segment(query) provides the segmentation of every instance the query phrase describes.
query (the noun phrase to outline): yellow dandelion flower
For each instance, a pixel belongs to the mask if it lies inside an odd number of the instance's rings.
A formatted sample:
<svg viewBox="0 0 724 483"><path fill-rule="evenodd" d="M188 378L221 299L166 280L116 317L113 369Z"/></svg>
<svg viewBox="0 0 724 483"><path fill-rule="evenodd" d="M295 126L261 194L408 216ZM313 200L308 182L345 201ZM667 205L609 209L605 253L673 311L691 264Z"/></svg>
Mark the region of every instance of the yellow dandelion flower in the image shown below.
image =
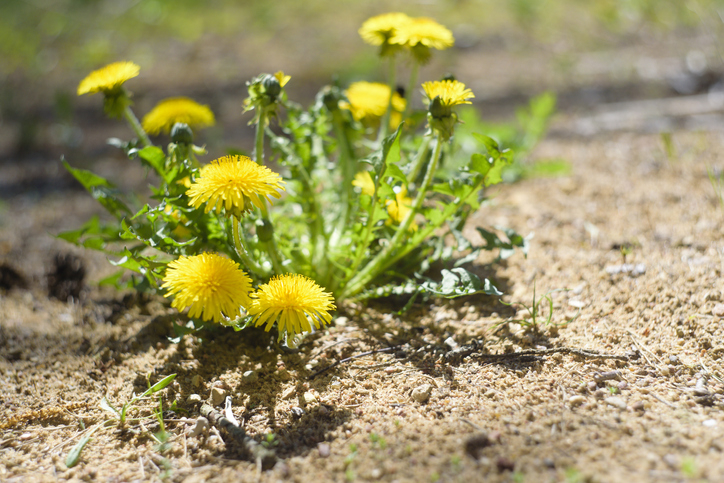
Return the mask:
<svg viewBox="0 0 724 483"><path fill-rule="evenodd" d="M420 46L442 50L446 49L454 45L454 38L451 31L434 20L429 18L422 17L418 18L414 18L409 21L402 24L396 28L394 33L388 41L392 44L397 44L413 48Z"/></svg>
<svg viewBox="0 0 724 483"><path fill-rule="evenodd" d="M446 80L442 81L429 81L422 84L425 94L431 102L438 96L441 104L446 107L450 107L462 104L472 104L468 99L475 98L473 92L462 83L456 80Z"/></svg>
<svg viewBox="0 0 724 483"><path fill-rule="evenodd" d="M287 75L285 75L283 71L279 71L274 74L274 76L277 80L282 88L286 85L291 78L291 76Z"/></svg>
<svg viewBox="0 0 724 483"><path fill-rule="evenodd" d="M140 71L140 67L132 62L115 62L92 72L80 82L77 91L77 95L90 94L100 92L109 93L120 89L124 82L139 75Z"/></svg>
<svg viewBox="0 0 724 483"><path fill-rule="evenodd" d="M280 175L244 156L224 156L201 168L199 175L186 193L190 197L189 205L197 208L207 202L205 213L215 209L217 213L221 213L222 207L229 214L239 217L252 209L254 205L262 209L264 198L271 203L270 197L281 198L279 190L285 190Z"/></svg>
<svg viewBox="0 0 724 483"><path fill-rule="evenodd" d="M214 114L207 105L202 105L186 97L179 97L175 98L171 98L160 101L149 113L145 115L142 121L142 126L145 131L155 136L161 132L170 133L173 126L177 123L184 123L188 125L192 128L201 128L214 125L215 121Z"/></svg>
<svg viewBox="0 0 724 483"><path fill-rule="evenodd" d="M373 122L378 120L385 114L390 98L390 87L384 84L361 81L351 84L345 92L348 102L340 103L340 107L346 109L350 110L355 120ZM406 105L406 100L400 96L396 91L392 95L392 111L400 113L404 112Z"/></svg>
<svg viewBox="0 0 724 483"><path fill-rule="evenodd" d="M403 187L396 192L396 201L389 201L386 207L389 215L388 224L392 222L400 224L411 210L412 203L413 203L412 199L407 196L407 190ZM414 221L410 226L410 230L417 231L418 227Z"/></svg>
<svg viewBox="0 0 724 483"><path fill-rule="evenodd" d="M403 13L396 12L379 15L366 20L358 31L363 40L367 43L376 46L381 46L389 41L392 36L396 33L396 30L410 21L410 17Z"/></svg>
<svg viewBox="0 0 724 483"><path fill-rule="evenodd" d="M375 191L374 182L369 171L361 171L356 174L352 183L354 187L355 186L361 188L361 192L366 195L373 196Z"/></svg>
<svg viewBox="0 0 724 483"><path fill-rule="evenodd" d="M334 300L331 293L327 292L312 280L300 274L285 274L273 278L266 284L260 285L257 291L251 295L252 303L248 310L256 326L266 325L264 330L269 331L276 321L280 335L286 333L288 342L294 335L312 331L312 324L317 328L332 321L329 312L335 310Z"/></svg>
<svg viewBox="0 0 724 483"><path fill-rule="evenodd" d="M195 318L201 316L203 321L212 320L217 323L223 321L223 316L234 317L240 315L240 307L250 307L251 280L235 261L212 253L204 253L196 256L183 257L169 263L161 287L167 289L166 297L175 296L171 306L181 311L189 307L188 317Z"/></svg>

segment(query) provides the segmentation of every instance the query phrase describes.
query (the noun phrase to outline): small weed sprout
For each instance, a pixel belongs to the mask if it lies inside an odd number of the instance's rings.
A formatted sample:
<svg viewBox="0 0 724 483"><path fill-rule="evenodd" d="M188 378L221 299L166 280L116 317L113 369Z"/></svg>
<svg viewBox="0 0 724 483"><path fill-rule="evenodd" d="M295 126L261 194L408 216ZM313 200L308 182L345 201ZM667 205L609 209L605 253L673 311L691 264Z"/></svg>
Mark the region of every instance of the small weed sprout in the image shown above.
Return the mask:
<svg viewBox="0 0 724 483"><path fill-rule="evenodd" d="M554 309L552 294L559 292L566 292L570 289L555 289L547 292L538 299L536 295L536 285L534 281L533 295L532 304L529 306L522 303L510 303L500 300L501 303L512 307L516 305L525 309L529 316L521 319L508 319L496 325L496 327L503 324L517 323L524 327L529 328L536 333L539 329L540 325L548 326L553 325L557 327L564 327L578 318L580 314L580 307L574 317L562 323L557 324L552 324ZM547 314L542 321L542 313L544 310L540 307L547 302Z"/></svg>
<svg viewBox="0 0 724 483"><path fill-rule="evenodd" d="M707 171L710 182L715 194L716 198L718 199L720 205L724 210L724 172L721 170L714 170L711 166L707 166Z"/></svg>
<svg viewBox="0 0 724 483"><path fill-rule="evenodd" d="M66 458L65 463L68 468L75 466L79 461L82 452L94 433L101 429L115 426L122 430L126 430L126 423L129 421L128 416L128 411L140 401L145 400L158 393L172 383L177 374L171 374L160 381L152 385L141 395L135 395L119 409L110 404L105 396L101 399L100 404L101 409L111 414L111 418L95 425L88 429L79 442L71 449ZM165 429L163 418L163 410L162 401L159 394L159 406L154 409L153 415L159 423L160 431L151 435L158 445L157 450L161 453L165 452L168 448L169 440L169 436ZM140 418L139 421L148 418Z"/></svg>

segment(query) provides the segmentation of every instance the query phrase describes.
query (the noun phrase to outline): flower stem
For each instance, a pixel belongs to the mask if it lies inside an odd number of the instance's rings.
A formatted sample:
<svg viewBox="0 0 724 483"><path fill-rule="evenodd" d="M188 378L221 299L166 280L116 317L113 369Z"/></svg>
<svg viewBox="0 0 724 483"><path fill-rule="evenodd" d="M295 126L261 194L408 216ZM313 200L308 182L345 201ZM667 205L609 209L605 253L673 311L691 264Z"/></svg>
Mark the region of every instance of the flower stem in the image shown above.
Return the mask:
<svg viewBox="0 0 724 483"><path fill-rule="evenodd" d="M268 114L266 110L260 107L258 122L256 127L255 146L255 161L262 166L264 165L264 135ZM262 244L265 248L273 267L275 273L279 275L285 272L281 263L282 257L272 233L271 240ZM273 234L273 225L270 219L266 201L262 196L261 201L261 210L263 222L271 227Z"/></svg>
<svg viewBox="0 0 724 483"><path fill-rule="evenodd" d="M418 176L421 170L428 153L431 140L432 140L432 136L424 136L419 148L418 152L415 158L411 169L407 176L408 183L414 183Z"/></svg>
<svg viewBox="0 0 724 483"><path fill-rule="evenodd" d="M377 144L380 145L387 135L389 127L392 105L392 97L396 87L396 69L395 60L396 58L393 54L389 59L388 85L390 90L390 94L385 113L382 118L377 140Z"/></svg>
<svg viewBox="0 0 724 483"><path fill-rule="evenodd" d="M416 85L419 72L420 63L413 59L412 71L411 69L407 90L405 94L407 99L405 109L402 118L403 122L406 120L410 112L413 101L413 93Z"/></svg>
<svg viewBox="0 0 724 483"><path fill-rule="evenodd" d="M232 219L232 231L234 244L237 254L241 260L249 270L260 276L266 275L266 271L255 261L251 258L243 244L239 228L242 222L234 216Z"/></svg>
<svg viewBox="0 0 724 483"><path fill-rule="evenodd" d="M419 211L424 201L426 194L430 187L441 156L442 144L440 134L438 134L435 150L424 179L411 208L399 226L395 234L388 244L376 255L374 259L351 279L338 297L338 300L357 294L372 280L391 265L392 261L397 259L394 252L399 248L398 245L406 234L413 221L414 217Z"/></svg>
<svg viewBox="0 0 724 483"><path fill-rule="evenodd" d="M340 148L340 155L338 163L342 176L342 185L339 191L341 200L342 210L339 220L335 229L330 238L330 244L334 246L339 240L349 222L349 218L351 213L352 193L352 182L354 174L354 166L353 162L354 156L341 113L338 109L333 112L333 126Z"/></svg>
<svg viewBox="0 0 724 483"><path fill-rule="evenodd" d="M126 107L123 113L124 117L127 121L134 132L141 142L143 143L144 147L152 146L150 139L131 109L130 106L126 106Z"/></svg>

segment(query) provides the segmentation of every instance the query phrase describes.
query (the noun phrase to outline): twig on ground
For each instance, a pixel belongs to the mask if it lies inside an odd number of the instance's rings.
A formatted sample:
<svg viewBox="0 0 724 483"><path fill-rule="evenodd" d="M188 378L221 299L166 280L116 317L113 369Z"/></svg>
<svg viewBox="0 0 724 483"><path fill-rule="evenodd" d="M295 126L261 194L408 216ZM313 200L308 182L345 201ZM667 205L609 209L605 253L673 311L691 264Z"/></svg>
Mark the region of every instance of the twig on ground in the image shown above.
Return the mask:
<svg viewBox="0 0 724 483"><path fill-rule="evenodd" d="M323 353L327 350L333 347L347 342L358 341L363 340L359 338L346 338L344 339L343 339L327 345L321 348L311 355L310 356L311 360L312 359Z"/></svg>
<svg viewBox="0 0 724 483"><path fill-rule="evenodd" d="M378 353L390 352L398 349L403 346L394 346L391 347L369 351L337 361L326 367L314 373L308 377L308 380L311 380L326 372L339 365L350 361L359 358L371 355Z"/></svg>
<svg viewBox="0 0 724 483"><path fill-rule="evenodd" d="M664 404L670 408L675 408L677 407L673 404L665 400L657 395L653 393L651 393L652 398L653 397Z"/></svg>
<svg viewBox="0 0 724 483"><path fill-rule="evenodd" d="M532 360L545 356L557 353L575 355L586 358L592 358L629 361L635 358L635 354L628 354L622 355L606 353L602 353L594 350L565 347L545 349L529 349L516 352L500 354L493 354L475 353L481 346L480 342L474 341L472 344L461 347L445 354L444 359L448 362L453 363L461 361L465 357L469 356L482 361L496 363L513 361L520 362Z"/></svg>
<svg viewBox="0 0 724 483"><path fill-rule="evenodd" d="M658 363L663 365L663 362L650 350L641 343L638 340L633 332L629 330L627 330L628 335L637 347L643 356L651 366L656 367L660 369L657 364L653 363L646 355L645 352L648 352Z"/></svg>
<svg viewBox="0 0 724 483"><path fill-rule="evenodd" d="M264 467L267 467L276 461L276 456L274 451L263 446L247 435L244 429L236 425L208 404L203 404L200 409L200 413L216 426L226 431L229 436L240 445L245 452L256 461L262 463Z"/></svg>
<svg viewBox="0 0 724 483"><path fill-rule="evenodd" d="M90 403L86 401L81 401L79 402L73 402L62 405L44 408L37 410L28 411L17 416L10 417L7 421L0 423L0 430L9 428L35 420L45 421L59 416L67 411L71 411L76 409L88 407Z"/></svg>

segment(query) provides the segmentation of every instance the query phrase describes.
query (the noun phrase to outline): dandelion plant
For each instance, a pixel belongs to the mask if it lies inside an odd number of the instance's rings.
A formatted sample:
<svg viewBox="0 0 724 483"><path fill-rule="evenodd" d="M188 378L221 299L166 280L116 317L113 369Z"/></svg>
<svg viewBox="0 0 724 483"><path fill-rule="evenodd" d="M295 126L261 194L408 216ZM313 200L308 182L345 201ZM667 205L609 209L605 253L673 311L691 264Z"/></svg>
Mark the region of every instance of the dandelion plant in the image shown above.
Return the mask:
<svg viewBox="0 0 724 483"><path fill-rule="evenodd" d="M494 232L480 229L486 244L478 247L464 237L461 231L469 215L482 205L486 188L501 181L501 170L512 161L514 153L483 133L474 134L480 150L467 159L456 159L453 144L460 105L470 104L475 94L465 83L450 77L417 84L418 67L428 62L433 52L454 46L453 33L435 21L393 12L368 19L358 31L364 41L379 48L379 56L388 63L388 83L359 80L346 86L338 84L323 86L312 105L306 108L288 99L285 87L292 79L281 71L257 76L247 83L248 96L243 105L256 131L250 157L236 154L206 160L206 150L194 143L201 130L218 122L210 108L184 96L162 100L139 121L134 114L126 84L141 73L133 62L118 62L93 72L80 83L78 94L103 93L106 114L129 122L136 139L112 142L158 175L149 203L136 207L137 197L121 195L110 182L90 172L64 165L116 219L105 225L94 219L79 229L59 235L66 240L111 254L114 264L137 275L129 279L119 272L106 282L158 291L191 320L185 329L196 330L207 324L228 325L238 330L253 325L275 330L286 345L296 346L298 336L326 326L341 301L404 292L412 294L423 292L449 297L479 293L501 295L490 280L481 280L460 265L474 260L482 250L526 248L525 239L509 229L502 240ZM398 88L396 61L402 57L413 64L405 89ZM425 112L414 112L415 99L424 100ZM447 266L438 277L431 266ZM161 147L161 136L170 136L170 143Z"/></svg>

